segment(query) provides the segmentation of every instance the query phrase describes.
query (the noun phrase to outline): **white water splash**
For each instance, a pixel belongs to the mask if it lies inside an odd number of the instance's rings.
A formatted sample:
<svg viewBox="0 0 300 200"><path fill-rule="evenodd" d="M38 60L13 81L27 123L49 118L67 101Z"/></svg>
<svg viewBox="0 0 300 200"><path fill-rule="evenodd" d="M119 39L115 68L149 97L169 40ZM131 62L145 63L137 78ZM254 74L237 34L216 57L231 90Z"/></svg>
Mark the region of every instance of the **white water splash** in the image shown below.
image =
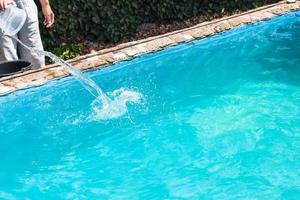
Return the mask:
<svg viewBox="0 0 300 200"><path fill-rule="evenodd" d="M93 111L89 118L92 121L100 121L118 118L128 113L128 105L126 104L139 104L141 103L143 98L142 94L139 93L131 90L127 90L123 88L116 90L109 95L110 100L109 104L101 106L99 106L99 101L95 100L94 100L92 104L91 104Z"/></svg>

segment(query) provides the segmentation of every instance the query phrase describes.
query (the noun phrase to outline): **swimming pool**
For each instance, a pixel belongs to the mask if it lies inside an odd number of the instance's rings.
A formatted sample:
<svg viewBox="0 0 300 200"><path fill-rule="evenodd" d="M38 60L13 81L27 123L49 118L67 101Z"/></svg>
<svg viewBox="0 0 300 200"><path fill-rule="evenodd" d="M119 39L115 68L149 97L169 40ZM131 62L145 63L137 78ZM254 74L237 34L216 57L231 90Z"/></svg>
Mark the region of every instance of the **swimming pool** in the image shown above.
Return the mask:
<svg viewBox="0 0 300 200"><path fill-rule="evenodd" d="M0 152L1 156L0 175L0 199L187 199L300 199L300 19L292 13L268 21L246 26L206 39L192 42L167 49L157 53L146 55L130 61L117 64L104 70L88 73L105 91L113 91L121 88L135 90L143 95L142 103L129 105L128 113L122 117L109 120L99 120L92 111L91 104L93 98L71 77L52 82L44 86L21 91L0 98Z"/></svg>

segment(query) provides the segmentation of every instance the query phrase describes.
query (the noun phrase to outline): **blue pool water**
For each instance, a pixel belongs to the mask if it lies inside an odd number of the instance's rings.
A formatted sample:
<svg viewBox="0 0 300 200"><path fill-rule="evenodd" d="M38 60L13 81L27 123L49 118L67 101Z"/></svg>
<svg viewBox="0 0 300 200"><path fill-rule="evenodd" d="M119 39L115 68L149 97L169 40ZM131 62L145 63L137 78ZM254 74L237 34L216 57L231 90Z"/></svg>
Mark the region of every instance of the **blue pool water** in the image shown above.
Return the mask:
<svg viewBox="0 0 300 200"><path fill-rule="evenodd" d="M132 61L120 63L107 69L87 74L92 78L107 92L123 89L136 91L143 95L140 104L128 104L128 113L121 117L108 120L99 119L91 106L94 98L83 89L77 81L71 78L54 81L47 85L22 91L0 98L0 199L148 199L300 199L300 19L292 13L273 20L239 28L235 30L203 40L181 45L153 54L143 56Z"/></svg>

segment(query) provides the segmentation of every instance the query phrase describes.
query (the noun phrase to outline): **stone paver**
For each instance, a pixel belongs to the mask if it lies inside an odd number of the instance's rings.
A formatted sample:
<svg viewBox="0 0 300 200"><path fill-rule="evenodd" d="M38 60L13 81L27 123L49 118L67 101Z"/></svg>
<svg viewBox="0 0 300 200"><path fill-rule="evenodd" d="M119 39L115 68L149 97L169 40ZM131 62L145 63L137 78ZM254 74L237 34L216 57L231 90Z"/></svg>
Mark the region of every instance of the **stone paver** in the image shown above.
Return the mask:
<svg viewBox="0 0 300 200"><path fill-rule="evenodd" d="M145 46L144 44L139 44L134 47L139 51L139 55L150 52Z"/></svg>
<svg viewBox="0 0 300 200"><path fill-rule="evenodd" d="M100 56L96 56L98 57L92 57L85 60L80 61L79 63L75 65L77 67L83 71L84 70L92 69L97 66L102 66L108 64L108 62L107 61L100 58Z"/></svg>
<svg viewBox="0 0 300 200"><path fill-rule="evenodd" d="M270 11L265 11L267 12L263 12L264 17L265 16L264 20L273 18L274 17L278 15L274 14Z"/></svg>
<svg viewBox="0 0 300 200"><path fill-rule="evenodd" d="M126 54L122 52L118 52L112 55L114 56L112 57L114 60L114 62L116 62L124 60L129 59L129 56Z"/></svg>
<svg viewBox="0 0 300 200"><path fill-rule="evenodd" d="M186 35L187 34L191 36L195 39L203 38L205 37L203 31L202 27L198 27L200 28L194 28L196 29L186 31Z"/></svg>
<svg viewBox="0 0 300 200"><path fill-rule="evenodd" d="M101 54L101 58L108 63L113 63L115 61L114 58L114 54L112 53L106 53L102 55Z"/></svg>
<svg viewBox="0 0 300 200"><path fill-rule="evenodd" d="M134 57L140 54L140 52L137 48L133 47L130 47L123 49L120 51L126 54L131 57Z"/></svg>
<svg viewBox="0 0 300 200"><path fill-rule="evenodd" d="M207 37L212 35L216 32L215 31L212 26L208 25L204 26L202 29L203 37Z"/></svg>
<svg viewBox="0 0 300 200"><path fill-rule="evenodd" d="M53 78L57 78L67 76L70 74L64 70L63 67L57 67L55 68L54 68L46 70L48 73L50 78L51 75Z"/></svg>
<svg viewBox="0 0 300 200"><path fill-rule="evenodd" d="M281 8L277 6L278 7L275 7L271 9L270 8L270 12L271 12L275 15L280 15L284 14L284 12Z"/></svg>
<svg viewBox="0 0 300 200"><path fill-rule="evenodd" d="M213 28L215 32L220 33L218 32L223 32L230 29L231 27L230 23L226 20L215 24L215 26Z"/></svg>
<svg viewBox="0 0 300 200"><path fill-rule="evenodd" d="M0 95L5 95L13 92L17 89L14 87L6 86L2 84L0 84Z"/></svg>
<svg viewBox="0 0 300 200"><path fill-rule="evenodd" d="M265 19L267 17L261 12L257 13L250 14L251 21L253 22L257 22Z"/></svg>
<svg viewBox="0 0 300 200"><path fill-rule="evenodd" d="M180 33L178 34L176 34L168 36L168 38L172 40L176 43L180 43L185 42L188 40L190 40L193 38L188 38L189 36L192 37L192 36Z"/></svg>

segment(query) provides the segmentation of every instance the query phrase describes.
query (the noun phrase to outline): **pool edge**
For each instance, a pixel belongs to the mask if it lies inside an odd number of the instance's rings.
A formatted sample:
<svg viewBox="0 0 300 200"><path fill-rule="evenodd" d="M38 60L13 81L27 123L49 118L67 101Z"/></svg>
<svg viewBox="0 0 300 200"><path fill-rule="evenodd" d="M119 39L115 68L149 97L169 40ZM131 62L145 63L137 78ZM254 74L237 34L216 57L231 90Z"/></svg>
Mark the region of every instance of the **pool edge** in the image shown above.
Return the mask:
<svg viewBox="0 0 300 200"><path fill-rule="evenodd" d="M97 52L79 57L68 61L69 62L82 70L93 70L100 69L121 61L130 60L142 55L154 52L182 43L205 38L219 33L224 32L242 25L255 23L260 21L272 19L272 18L300 9L300 2L292 3L287 3L283 1L278 3L277 3L255 9L239 14L215 20L204 22L188 28L140 40L122 44L112 48L101 50ZM54 64L38 70L28 71L28 72L0 79L0 96L6 95L14 92L18 90L39 86L53 80L62 78L70 75L61 67Z"/></svg>

